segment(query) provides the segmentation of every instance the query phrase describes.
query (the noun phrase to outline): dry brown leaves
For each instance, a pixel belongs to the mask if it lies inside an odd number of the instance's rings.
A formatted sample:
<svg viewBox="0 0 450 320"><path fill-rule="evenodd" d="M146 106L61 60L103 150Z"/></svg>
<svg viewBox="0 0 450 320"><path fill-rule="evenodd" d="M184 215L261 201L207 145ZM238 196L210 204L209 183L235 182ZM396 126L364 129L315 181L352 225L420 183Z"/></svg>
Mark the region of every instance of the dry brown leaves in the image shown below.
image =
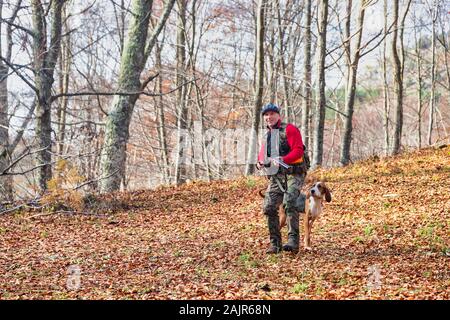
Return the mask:
<svg viewBox="0 0 450 320"><path fill-rule="evenodd" d="M448 299L450 280L450 245L449 236L450 214L450 147L440 149L425 149L395 157L370 160L347 167L312 172L312 176L326 181L332 190L333 201L325 206L324 214L313 230L313 251L269 256L264 253L269 240L257 190L267 185L263 178L250 179L244 178L232 181L198 182L176 187L109 195L110 199L126 205L117 213L99 216L53 214L31 219L32 213L0 216L0 298L5 299L283 299ZM74 287L68 280L74 265L80 272L78 285Z"/></svg>

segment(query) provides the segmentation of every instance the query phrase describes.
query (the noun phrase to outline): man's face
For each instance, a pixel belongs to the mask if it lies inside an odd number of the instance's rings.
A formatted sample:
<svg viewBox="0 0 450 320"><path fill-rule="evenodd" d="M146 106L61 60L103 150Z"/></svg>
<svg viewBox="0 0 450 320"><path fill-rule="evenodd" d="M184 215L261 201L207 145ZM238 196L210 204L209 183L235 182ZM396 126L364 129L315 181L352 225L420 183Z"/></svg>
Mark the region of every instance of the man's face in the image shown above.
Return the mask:
<svg viewBox="0 0 450 320"><path fill-rule="evenodd" d="M271 111L269 111L265 113L263 117L266 124L268 126L272 128L273 127L277 124L280 119L280 114L276 113L278 112Z"/></svg>

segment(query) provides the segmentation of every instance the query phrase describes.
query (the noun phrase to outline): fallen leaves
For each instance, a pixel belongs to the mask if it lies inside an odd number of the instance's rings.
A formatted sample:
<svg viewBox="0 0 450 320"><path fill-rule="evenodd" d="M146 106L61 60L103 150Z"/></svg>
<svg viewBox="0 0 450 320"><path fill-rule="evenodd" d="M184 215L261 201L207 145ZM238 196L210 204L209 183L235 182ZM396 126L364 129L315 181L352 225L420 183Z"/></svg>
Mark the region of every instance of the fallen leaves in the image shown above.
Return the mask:
<svg viewBox="0 0 450 320"><path fill-rule="evenodd" d="M30 217L37 213L27 212L0 217L0 298L5 299L287 299L448 299L450 279L449 265L450 183L449 148L425 149L394 157L373 159L347 167L315 171L310 175L325 179L333 194L333 201L325 206L324 214L314 227L312 237L313 248L311 252L301 250L299 254L265 255L269 237L265 219L261 211L262 200L256 192L268 183L264 178L242 178L230 181L194 182L187 185L97 196L90 203L94 211L105 209L104 215L71 215L55 214ZM68 288L68 269L74 266L80 269L79 288Z"/></svg>

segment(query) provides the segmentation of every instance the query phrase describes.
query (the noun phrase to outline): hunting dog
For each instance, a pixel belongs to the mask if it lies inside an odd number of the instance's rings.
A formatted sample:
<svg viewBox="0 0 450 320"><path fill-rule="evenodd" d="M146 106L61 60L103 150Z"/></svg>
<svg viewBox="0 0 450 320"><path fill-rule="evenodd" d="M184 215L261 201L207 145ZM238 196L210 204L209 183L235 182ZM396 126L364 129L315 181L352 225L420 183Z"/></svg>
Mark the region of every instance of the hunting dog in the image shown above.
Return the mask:
<svg viewBox="0 0 450 320"><path fill-rule="evenodd" d="M303 220L304 238L304 246L306 250L312 250L311 245L311 232L314 221L321 215L323 208L323 200L331 203L331 193L329 189L323 181L319 181L312 184L308 189L305 206L305 212ZM282 203L279 208L279 221L280 229L286 225L286 214ZM262 189L258 192L263 199L265 197L264 193L265 189Z"/></svg>

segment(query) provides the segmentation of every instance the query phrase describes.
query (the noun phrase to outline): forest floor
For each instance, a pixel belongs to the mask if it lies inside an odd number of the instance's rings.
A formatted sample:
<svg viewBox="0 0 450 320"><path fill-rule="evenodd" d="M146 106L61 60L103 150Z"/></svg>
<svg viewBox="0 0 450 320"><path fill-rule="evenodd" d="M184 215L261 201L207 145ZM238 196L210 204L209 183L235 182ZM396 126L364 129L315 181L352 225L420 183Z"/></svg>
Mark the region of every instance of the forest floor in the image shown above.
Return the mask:
<svg viewBox="0 0 450 320"><path fill-rule="evenodd" d="M257 191L268 184L264 177L243 178L229 181L195 182L180 186L108 195L110 201L120 201L124 209L103 214L23 211L0 216L0 299L450 299L450 147L417 150L394 157L374 158L345 167L312 171L309 177L326 181L332 191L333 201L325 204L324 213L313 229L313 251L300 250L299 254L285 253L267 256L268 232L260 198ZM283 241L288 232L283 228Z"/></svg>

